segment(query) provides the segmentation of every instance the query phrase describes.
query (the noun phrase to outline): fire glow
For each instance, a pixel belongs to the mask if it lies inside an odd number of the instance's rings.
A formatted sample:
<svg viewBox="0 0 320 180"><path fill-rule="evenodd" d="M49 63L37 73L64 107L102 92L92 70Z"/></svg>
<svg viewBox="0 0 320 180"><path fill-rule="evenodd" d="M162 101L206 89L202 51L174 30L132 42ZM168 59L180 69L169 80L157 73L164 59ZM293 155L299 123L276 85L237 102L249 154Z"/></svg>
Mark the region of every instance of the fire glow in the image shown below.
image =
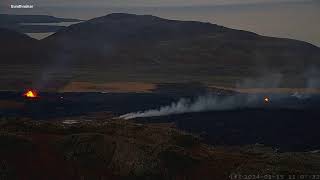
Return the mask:
<svg viewBox="0 0 320 180"><path fill-rule="evenodd" d="M28 98L37 98L38 97L38 93L34 90L30 90L26 91L23 95Z"/></svg>

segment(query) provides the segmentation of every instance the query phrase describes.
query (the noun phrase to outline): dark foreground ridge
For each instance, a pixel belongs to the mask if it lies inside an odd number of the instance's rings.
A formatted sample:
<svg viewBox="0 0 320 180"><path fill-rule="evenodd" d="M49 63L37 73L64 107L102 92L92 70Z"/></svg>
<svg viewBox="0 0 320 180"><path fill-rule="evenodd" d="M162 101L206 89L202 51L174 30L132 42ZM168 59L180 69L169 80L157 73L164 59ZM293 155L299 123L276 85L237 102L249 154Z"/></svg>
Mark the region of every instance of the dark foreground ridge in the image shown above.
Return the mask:
<svg viewBox="0 0 320 180"><path fill-rule="evenodd" d="M320 153L279 153L272 149L259 145L240 147L213 147L205 145L196 137L176 130L165 124L153 124L145 125L137 124L127 121L106 119L97 121L84 121L73 124L58 122L33 121L18 119L1 119L0 124L0 143L1 173L5 173L5 177L9 179L24 179L41 180L49 177L62 180L79 179L182 179L186 178L193 179L203 178L224 180L229 179L231 175L238 174L242 175L253 174L262 176L267 175L282 175L286 177L293 174L317 174L319 170Z"/></svg>

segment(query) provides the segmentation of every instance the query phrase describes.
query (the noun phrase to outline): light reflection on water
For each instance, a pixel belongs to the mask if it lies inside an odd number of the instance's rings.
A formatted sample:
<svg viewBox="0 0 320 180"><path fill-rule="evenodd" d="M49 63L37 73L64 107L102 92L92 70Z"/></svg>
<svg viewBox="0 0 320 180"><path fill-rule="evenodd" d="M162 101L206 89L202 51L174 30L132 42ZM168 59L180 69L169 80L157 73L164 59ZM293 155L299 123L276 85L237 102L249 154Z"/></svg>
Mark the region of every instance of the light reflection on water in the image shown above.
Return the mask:
<svg viewBox="0 0 320 180"><path fill-rule="evenodd" d="M48 32L44 33L24 33L31 37L35 39L40 40L45 38L55 33L53 32Z"/></svg>
<svg viewBox="0 0 320 180"><path fill-rule="evenodd" d="M58 23L20 23L20 25L45 25L60 26L71 26L69 25L80 23L78 22L60 22Z"/></svg>
<svg viewBox="0 0 320 180"><path fill-rule="evenodd" d="M61 22L57 23L19 23L22 25L44 25L61 26L68 26L79 23L80 22ZM40 40L45 38L55 33L56 32L45 32L41 33L24 33L31 37L35 39Z"/></svg>

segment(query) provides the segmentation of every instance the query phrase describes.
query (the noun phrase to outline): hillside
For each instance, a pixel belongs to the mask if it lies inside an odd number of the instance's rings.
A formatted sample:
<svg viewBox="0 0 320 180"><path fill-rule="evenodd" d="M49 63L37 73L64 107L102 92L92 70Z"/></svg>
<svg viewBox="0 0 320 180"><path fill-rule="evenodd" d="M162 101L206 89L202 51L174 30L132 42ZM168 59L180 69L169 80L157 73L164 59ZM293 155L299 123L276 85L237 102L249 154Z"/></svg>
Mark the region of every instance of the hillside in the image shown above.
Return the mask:
<svg viewBox="0 0 320 180"><path fill-rule="evenodd" d="M200 82L211 85L232 86L244 79L275 74L282 74L281 86L288 87L305 87L306 73L312 68L317 69L320 65L318 60L320 56L320 48L304 42L295 40L261 36L251 32L232 29L213 24L200 22L168 20L149 15L138 15L115 13L69 26L60 30L54 34L36 43L38 45L29 45L31 55L23 56L28 58L10 57L3 58L11 61L5 65L11 66L10 62L18 62L28 70L30 62L35 62L36 66L32 66L33 75L27 76L30 81L44 81L39 76L50 73L50 81L66 81L103 82L128 81L158 83ZM10 52L19 51L16 47L5 47ZM12 44L16 44L15 40L10 40Z"/></svg>
<svg viewBox="0 0 320 180"><path fill-rule="evenodd" d="M205 145L197 137L177 131L165 124L151 124L147 125L137 124L128 121L104 119L74 124L67 124L60 121L34 121L19 119L8 119L2 118L0 122L1 129L6 129L0 133L1 172L9 179L45 179L49 176L55 179L155 179L197 179L201 177L205 179L216 179L225 180L230 179L230 175L245 175L250 174L263 176L268 175L282 175L286 177L290 175L310 175L319 173L319 153L279 153L270 148L258 145L239 147L213 147Z"/></svg>
<svg viewBox="0 0 320 180"><path fill-rule="evenodd" d="M26 35L8 29L2 28L0 28L0 38L1 40L0 45L1 53L0 58L2 63L14 64L16 62L14 61L21 63L27 62L28 59L29 61L30 56L34 56L35 55L37 40L33 39Z"/></svg>
<svg viewBox="0 0 320 180"><path fill-rule="evenodd" d="M120 77L124 72L141 80L147 73L151 80L166 79L174 81L182 81L186 79L193 81L214 81L225 78L234 81L235 76L253 76L267 72L274 72L287 74L289 76L302 74L310 67L319 66L320 49L310 44L295 40L266 37L249 32L231 29L213 24L198 22L167 20L158 17L115 13L70 26L41 41L52 49L62 50L70 55L69 60L76 64L82 64L98 68L98 72L104 71L115 72L114 77Z"/></svg>
<svg viewBox="0 0 320 180"><path fill-rule="evenodd" d="M39 41L32 38L24 34L11 30L3 28L0 28L0 66L0 90L12 89L17 90L23 88L30 87L33 80L44 67L46 67L42 65L48 63L46 60L46 51L39 45Z"/></svg>

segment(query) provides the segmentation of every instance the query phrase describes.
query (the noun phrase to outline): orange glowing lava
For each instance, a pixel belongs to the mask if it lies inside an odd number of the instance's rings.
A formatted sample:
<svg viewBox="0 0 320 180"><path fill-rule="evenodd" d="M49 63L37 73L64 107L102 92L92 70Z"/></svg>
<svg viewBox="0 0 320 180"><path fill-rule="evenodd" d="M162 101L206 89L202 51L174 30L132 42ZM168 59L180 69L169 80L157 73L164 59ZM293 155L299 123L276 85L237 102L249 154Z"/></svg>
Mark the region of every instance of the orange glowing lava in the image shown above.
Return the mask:
<svg viewBox="0 0 320 180"><path fill-rule="evenodd" d="M269 103L270 101L271 100L267 97L265 97L264 100L265 103Z"/></svg>
<svg viewBox="0 0 320 180"><path fill-rule="evenodd" d="M28 90L25 94L24 92L24 96L28 98L34 98L38 97L38 95L36 91L32 90Z"/></svg>

